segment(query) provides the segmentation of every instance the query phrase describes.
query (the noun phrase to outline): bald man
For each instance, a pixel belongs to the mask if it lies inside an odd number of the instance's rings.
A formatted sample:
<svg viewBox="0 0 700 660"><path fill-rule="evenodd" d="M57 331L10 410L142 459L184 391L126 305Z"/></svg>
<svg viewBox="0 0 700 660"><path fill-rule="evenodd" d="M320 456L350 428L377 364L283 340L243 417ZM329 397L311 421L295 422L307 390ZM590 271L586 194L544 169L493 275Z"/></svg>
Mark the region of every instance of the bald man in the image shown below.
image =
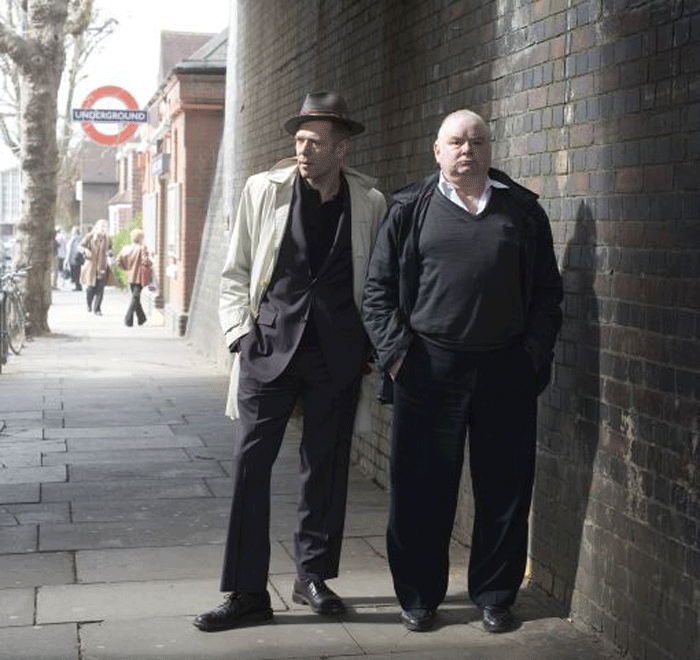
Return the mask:
<svg viewBox="0 0 700 660"><path fill-rule="evenodd" d="M561 325L562 282L556 261L548 218L534 194L491 166L491 135L484 119L470 110L460 110L443 119L433 149L440 171L397 192L378 235L363 293L363 321L375 348L380 368L389 375L393 386L393 416L390 471L391 501L387 541L388 557L404 625L412 631L429 631L447 591L450 545L467 434L475 511L468 579L470 597L482 611L484 628L490 632L506 632L516 627L511 608L525 574L528 536L528 519L535 469L537 398L549 381L555 341Z"/></svg>

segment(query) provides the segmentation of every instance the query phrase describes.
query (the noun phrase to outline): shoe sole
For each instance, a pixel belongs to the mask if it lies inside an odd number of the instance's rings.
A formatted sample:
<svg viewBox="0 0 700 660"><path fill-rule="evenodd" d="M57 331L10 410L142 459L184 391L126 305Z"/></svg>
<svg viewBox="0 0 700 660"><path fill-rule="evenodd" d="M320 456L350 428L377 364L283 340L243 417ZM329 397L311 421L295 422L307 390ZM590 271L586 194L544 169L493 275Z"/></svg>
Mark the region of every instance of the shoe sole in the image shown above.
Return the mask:
<svg viewBox="0 0 700 660"><path fill-rule="evenodd" d="M199 625L195 618L192 624L202 632L219 632L240 627L244 627L267 622L273 618L273 611L270 609L265 611L256 612L237 618L230 622L215 626Z"/></svg>
<svg viewBox="0 0 700 660"><path fill-rule="evenodd" d="M293 592L292 597L293 602L300 604L309 606L314 613L325 615L337 615L345 613L345 607L341 606L326 610L315 606L305 597L297 592Z"/></svg>

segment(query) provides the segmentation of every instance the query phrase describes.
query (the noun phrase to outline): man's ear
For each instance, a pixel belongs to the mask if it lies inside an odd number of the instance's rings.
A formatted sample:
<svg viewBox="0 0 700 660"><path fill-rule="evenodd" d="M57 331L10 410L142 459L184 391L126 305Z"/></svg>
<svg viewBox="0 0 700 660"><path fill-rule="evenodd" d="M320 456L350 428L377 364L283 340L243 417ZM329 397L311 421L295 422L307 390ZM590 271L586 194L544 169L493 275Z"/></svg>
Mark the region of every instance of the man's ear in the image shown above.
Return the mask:
<svg viewBox="0 0 700 660"><path fill-rule="evenodd" d="M439 145L437 140L436 140L433 145L433 151L436 162L440 162L438 161L439 149Z"/></svg>
<svg viewBox="0 0 700 660"><path fill-rule="evenodd" d="M350 140L348 138L340 139L336 145L336 151L337 155L341 158L345 158L348 153L350 144Z"/></svg>

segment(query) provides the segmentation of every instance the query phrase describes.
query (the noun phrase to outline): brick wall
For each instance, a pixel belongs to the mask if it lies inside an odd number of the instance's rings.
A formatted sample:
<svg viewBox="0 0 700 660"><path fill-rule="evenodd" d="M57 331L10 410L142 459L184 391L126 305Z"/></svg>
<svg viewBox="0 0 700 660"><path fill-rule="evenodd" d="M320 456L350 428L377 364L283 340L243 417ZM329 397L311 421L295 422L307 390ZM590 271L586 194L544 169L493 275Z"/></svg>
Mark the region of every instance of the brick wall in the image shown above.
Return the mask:
<svg viewBox="0 0 700 660"><path fill-rule="evenodd" d="M377 177L386 192L432 170L431 144L442 116L455 109L468 106L491 120L495 164L538 192L550 217L566 291L564 328L557 346L554 381L540 400L539 459L531 529L530 570L533 581L565 604L575 619L596 629L634 659L687 660L700 657L697 613L700 608L700 282L700 169L700 4L679 0L458 0L289 0L233 0L231 15L238 17L237 48L231 50L228 90L226 208L231 209L245 177L294 152L281 123L297 112L306 90L335 87L347 97L354 115L367 125L367 133L354 140L350 163ZM373 432L355 441L354 457L379 482L386 482L388 410L375 406ZM471 517L469 482L466 474L455 534L468 542ZM215 249L226 237L223 218L210 238Z"/></svg>

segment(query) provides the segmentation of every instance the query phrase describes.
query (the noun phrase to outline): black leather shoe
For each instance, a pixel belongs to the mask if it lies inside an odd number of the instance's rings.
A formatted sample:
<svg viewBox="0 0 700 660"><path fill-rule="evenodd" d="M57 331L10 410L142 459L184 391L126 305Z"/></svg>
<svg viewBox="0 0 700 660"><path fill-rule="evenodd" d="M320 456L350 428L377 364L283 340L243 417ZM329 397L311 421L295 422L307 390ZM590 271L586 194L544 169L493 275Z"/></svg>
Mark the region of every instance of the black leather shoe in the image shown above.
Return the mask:
<svg viewBox="0 0 700 660"><path fill-rule="evenodd" d="M340 597L327 586L323 580L300 580L296 579L294 584L292 598L293 602L308 605L316 614L335 615L345 612L345 606Z"/></svg>
<svg viewBox="0 0 700 660"><path fill-rule="evenodd" d="M194 626L205 632L214 632L271 620L273 615L268 591L261 593L232 593L227 596L222 605L210 611L196 617L193 622Z"/></svg>
<svg viewBox="0 0 700 660"><path fill-rule="evenodd" d="M434 624L436 616L436 609L413 609L411 610L403 610L401 614L401 621L408 630L415 632L424 632L430 630Z"/></svg>
<svg viewBox="0 0 700 660"><path fill-rule="evenodd" d="M515 623L512 613L508 607L494 606L485 606L483 609L483 627L487 632L496 633L508 632L514 629Z"/></svg>

